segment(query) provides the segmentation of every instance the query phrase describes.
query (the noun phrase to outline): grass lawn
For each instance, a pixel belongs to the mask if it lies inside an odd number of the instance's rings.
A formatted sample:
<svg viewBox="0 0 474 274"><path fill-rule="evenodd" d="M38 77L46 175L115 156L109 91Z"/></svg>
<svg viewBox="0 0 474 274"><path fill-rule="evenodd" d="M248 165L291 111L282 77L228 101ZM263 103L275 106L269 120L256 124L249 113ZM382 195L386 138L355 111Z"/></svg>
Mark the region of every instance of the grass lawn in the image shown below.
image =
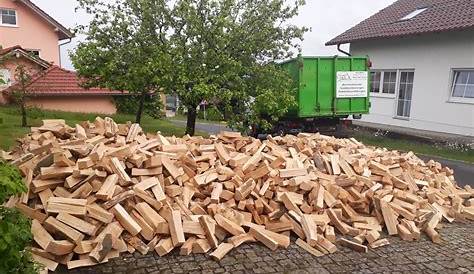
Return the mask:
<svg viewBox="0 0 474 274"><path fill-rule="evenodd" d="M381 136L375 136L367 132L354 132L353 137L365 144L380 147L384 147L391 150L408 151L412 151L416 154L422 154L428 156L435 156L447 159L458 160L474 164L474 150L466 148L464 150L460 149L449 148L445 146L439 145L427 144L416 141L403 139L397 139Z"/></svg>
<svg viewBox="0 0 474 274"><path fill-rule="evenodd" d="M135 116L126 114L107 115L87 113L76 113L57 111L50 111L35 109L29 110L27 122L29 126L37 126L41 125L41 120L46 119L64 119L71 126L86 120L92 121L98 116L104 117L109 116L114 119L115 122L122 123L135 120ZM13 107L0 106L0 148L6 150L10 149L14 144L16 139L26 134L30 131L30 127L22 128L21 125L21 116L18 110ZM162 134L168 136L173 135L180 136L184 135L184 127L177 126L166 120L156 119L143 115L141 125L145 132L152 132L161 131ZM203 132L196 132L197 135L207 136L207 133Z"/></svg>

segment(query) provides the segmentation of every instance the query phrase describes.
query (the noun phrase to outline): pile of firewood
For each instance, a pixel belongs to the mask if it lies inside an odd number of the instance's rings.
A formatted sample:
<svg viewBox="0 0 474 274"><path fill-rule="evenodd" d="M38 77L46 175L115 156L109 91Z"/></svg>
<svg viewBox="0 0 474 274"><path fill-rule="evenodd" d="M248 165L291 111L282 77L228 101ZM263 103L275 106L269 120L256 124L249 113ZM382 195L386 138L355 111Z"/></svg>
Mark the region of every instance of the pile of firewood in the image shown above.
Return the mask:
<svg viewBox="0 0 474 274"><path fill-rule="evenodd" d="M87 121L70 128L63 120L44 120L43 126L35 128L10 152L1 152L0 156L18 167L24 175L29 191L20 197L11 197L6 206L15 207L31 218L35 244L32 249L34 259L52 271L61 263L70 269L105 262L123 252L157 252L161 257L178 247L181 255L211 252L210 256L219 260L232 249L246 242L259 242L273 250L290 245L290 234L297 236L296 244L316 256L336 252L338 243L361 252L389 244L388 238L381 238L382 229L407 241L417 240L424 231L436 244L442 240L436 229L443 218L448 221L474 219L474 191L471 187L459 188L454 180L452 170L433 161L425 163L413 154L365 146L354 139L339 139L318 134L301 134L297 136L269 137L263 141L232 132L224 132L209 138L184 136L180 138L144 133L138 124L117 124L110 118L98 118L92 123Z"/></svg>

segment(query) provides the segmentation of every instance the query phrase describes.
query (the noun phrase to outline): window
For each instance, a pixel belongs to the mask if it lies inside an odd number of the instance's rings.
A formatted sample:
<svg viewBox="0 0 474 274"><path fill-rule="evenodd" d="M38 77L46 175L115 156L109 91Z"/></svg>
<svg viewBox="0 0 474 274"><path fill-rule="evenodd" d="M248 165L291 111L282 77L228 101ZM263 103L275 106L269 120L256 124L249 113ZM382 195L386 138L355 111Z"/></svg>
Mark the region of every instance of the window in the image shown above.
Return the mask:
<svg viewBox="0 0 474 274"><path fill-rule="evenodd" d="M371 74L371 92L374 93L390 94L393 95L395 94L396 86L397 72L396 70L390 71L385 71L379 70L381 71L372 71Z"/></svg>
<svg viewBox="0 0 474 274"><path fill-rule="evenodd" d="M40 57L40 50L27 50L28 53L35 56Z"/></svg>
<svg viewBox="0 0 474 274"><path fill-rule="evenodd" d="M425 8L419 8L403 17L398 21L402 21L409 20L413 18L426 10L427 10L427 7L423 7Z"/></svg>
<svg viewBox="0 0 474 274"><path fill-rule="evenodd" d="M16 12L15 10L7 9L0 9L0 25L7 25L16 26L17 24Z"/></svg>
<svg viewBox="0 0 474 274"><path fill-rule="evenodd" d="M474 99L474 69L465 69L463 70L454 70L453 80L451 93L451 97L460 99L465 98Z"/></svg>
<svg viewBox="0 0 474 274"><path fill-rule="evenodd" d="M10 74L9 70L5 69L0 69L0 87L5 87L10 85L11 81Z"/></svg>
<svg viewBox="0 0 474 274"><path fill-rule="evenodd" d="M375 93L379 93L380 91L380 86L381 72L379 71L372 71L371 74L371 92Z"/></svg>
<svg viewBox="0 0 474 274"><path fill-rule="evenodd" d="M382 93L391 94L395 94L396 86L396 82L397 72L395 71L385 71L383 74L383 84Z"/></svg>
<svg viewBox="0 0 474 274"><path fill-rule="evenodd" d="M400 76L398 92L397 105L397 109L396 116L406 118L410 117L411 104L413 88L414 72L412 71L400 71Z"/></svg>

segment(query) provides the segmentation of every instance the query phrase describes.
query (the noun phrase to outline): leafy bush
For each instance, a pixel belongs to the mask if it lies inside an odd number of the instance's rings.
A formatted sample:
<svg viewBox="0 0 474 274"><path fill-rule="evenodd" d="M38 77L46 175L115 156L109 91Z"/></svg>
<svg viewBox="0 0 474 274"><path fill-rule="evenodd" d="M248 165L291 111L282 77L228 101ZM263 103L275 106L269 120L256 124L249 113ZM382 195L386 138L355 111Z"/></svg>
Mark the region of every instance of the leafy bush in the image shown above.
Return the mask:
<svg viewBox="0 0 474 274"><path fill-rule="evenodd" d="M114 96L114 100L118 113L129 114L136 114L139 106L140 100L140 95L130 95L128 96ZM148 115L153 118L158 119L163 117L163 104L159 95L158 94L154 94L149 96L145 99L144 108L144 113Z"/></svg>
<svg viewBox="0 0 474 274"><path fill-rule="evenodd" d="M220 112L218 108L214 106L210 106L212 107L206 108L205 113L206 111L206 115L205 119L207 120L214 121L223 121L224 119L224 115ZM199 111L198 116L198 118L203 119L204 119L204 111Z"/></svg>
<svg viewBox="0 0 474 274"><path fill-rule="evenodd" d="M37 273L38 268L32 260L29 252L26 248L31 241L32 237L30 229L31 225L30 220L14 208L7 208L0 205L0 273L20 273L24 274ZM26 188L18 169L0 160L0 204L3 204L11 195L15 195L26 191Z"/></svg>

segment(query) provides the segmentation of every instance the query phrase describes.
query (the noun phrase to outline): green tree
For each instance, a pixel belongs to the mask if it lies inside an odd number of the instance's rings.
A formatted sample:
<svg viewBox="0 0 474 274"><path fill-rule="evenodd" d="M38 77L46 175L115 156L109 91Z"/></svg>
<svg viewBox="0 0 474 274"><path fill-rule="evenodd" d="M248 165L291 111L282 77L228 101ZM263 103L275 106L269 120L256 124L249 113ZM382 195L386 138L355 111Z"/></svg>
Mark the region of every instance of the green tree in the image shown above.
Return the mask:
<svg viewBox="0 0 474 274"><path fill-rule="evenodd" d="M219 101L231 114L229 120L231 126L245 130L250 124L266 128L283 115L294 102L289 76L275 65L274 61L291 57L307 28L291 25L288 20L296 16L299 8L304 4L304 0L297 0L292 3L285 0L123 0L111 4L100 0L80 0L80 6L93 15L92 23L85 32L88 38L78 48L72 59L80 74L91 79L90 84L135 91L129 87L130 83L153 81L152 88L163 87L167 93L177 94L181 103L187 107L187 120L186 133L193 135L198 105L204 101ZM144 91L143 86L138 85L140 91Z"/></svg>
<svg viewBox="0 0 474 274"><path fill-rule="evenodd" d="M22 118L22 122L21 126L26 128L27 124L27 110L26 101L28 94L27 86L30 83L31 77L24 65L18 65L15 70L15 83L12 87L12 92L11 94L14 102L20 109L21 114Z"/></svg>
<svg viewBox="0 0 474 274"><path fill-rule="evenodd" d="M95 0L79 0L79 7L92 15L92 21L86 26L78 26L77 31L86 35L85 41L80 43L75 52L71 55L71 59L79 75L87 78L83 86L90 87L97 87L121 90L140 95L136 116L136 122L140 122L144 107L145 101L149 93L159 91L161 78L167 74L164 70L168 65L170 55L166 53L166 47L171 46L165 40L165 34L169 29L166 1L128 0L114 2Z"/></svg>

